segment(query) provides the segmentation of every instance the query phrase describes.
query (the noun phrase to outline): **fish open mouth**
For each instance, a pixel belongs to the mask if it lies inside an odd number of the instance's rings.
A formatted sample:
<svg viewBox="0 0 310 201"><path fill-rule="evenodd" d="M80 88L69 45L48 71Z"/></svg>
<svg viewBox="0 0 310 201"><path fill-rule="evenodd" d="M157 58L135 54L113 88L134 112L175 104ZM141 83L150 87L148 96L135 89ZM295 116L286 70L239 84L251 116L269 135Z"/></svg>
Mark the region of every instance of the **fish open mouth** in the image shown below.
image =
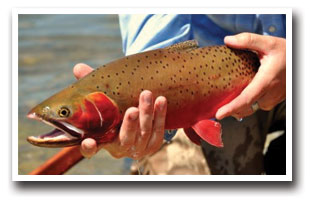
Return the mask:
<svg viewBox="0 0 310 201"><path fill-rule="evenodd" d="M27 138L27 141L32 144L36 146L45 147L53 147L51 148L64 147L71 146L80 144L80 143L83 138L84 133L82 130L75 127L65 122L53 120L52 119L46 120L39 116L34 113L29 113L27 116L28 118L33 119L40 121L42 121L47 124L52 126L56 128L55 129L45 134L44 134L37 136L31 136Z"/></svg>

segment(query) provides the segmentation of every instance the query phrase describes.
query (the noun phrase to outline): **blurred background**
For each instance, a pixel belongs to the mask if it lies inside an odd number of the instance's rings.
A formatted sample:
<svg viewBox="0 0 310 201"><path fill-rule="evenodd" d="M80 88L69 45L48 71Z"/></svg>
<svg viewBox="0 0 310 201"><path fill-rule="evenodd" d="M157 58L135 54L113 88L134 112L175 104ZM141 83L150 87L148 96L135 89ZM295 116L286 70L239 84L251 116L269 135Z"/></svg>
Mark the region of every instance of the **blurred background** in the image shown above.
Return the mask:
<svg viewBox="0 0 310 201"><path fill-rule="evenodd" d="M67 14L63 15L34 15L24 14L18 16L18 60L18 130L19 134L18 147L18 155L19 175L27 174L45 161L61 149L35 147L26 141L27 136L38 135L52 130L52 127L36 121L27 119L26 115L31 108L45 99L64 88L75 81L72 71L74 64L82 62L96 68L97 67L115 59L123 56L121 44L121 40L118 19L118 15L71 15ZM69 170L66 174L130 174L130 160L122 159L113 159L105 150L101 150L95 157L81 161L78 165Z"/></svg>

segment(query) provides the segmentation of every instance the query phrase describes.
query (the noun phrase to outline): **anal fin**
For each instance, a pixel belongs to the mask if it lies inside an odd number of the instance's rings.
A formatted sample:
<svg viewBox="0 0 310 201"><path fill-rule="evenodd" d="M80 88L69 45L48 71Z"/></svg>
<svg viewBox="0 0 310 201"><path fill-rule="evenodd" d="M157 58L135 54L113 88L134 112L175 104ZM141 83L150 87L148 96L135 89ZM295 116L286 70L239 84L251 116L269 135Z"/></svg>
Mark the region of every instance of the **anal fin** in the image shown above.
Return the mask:
<svg viewBox="0 0 310 201"><path fill-rule="evenodd" d="M184 129L185 132L190 139L190 140L196 144L200 145L200 140L202 139L212 145L218 147L223 147L223 144L221 136L222 134L221 127L220 123L217 122L212 120L202 120L197 123L191 128Z"/></svg>
<svg viewBox="0 0 310 201"><path fill-rule="evenodd" d="M205 141L214 146L219 147L223 147L222 136L221 138L222 133L221 124L215 121L211 120L203 120L201 121L200 121L193 126L192 127L199 136Z"/></svg>

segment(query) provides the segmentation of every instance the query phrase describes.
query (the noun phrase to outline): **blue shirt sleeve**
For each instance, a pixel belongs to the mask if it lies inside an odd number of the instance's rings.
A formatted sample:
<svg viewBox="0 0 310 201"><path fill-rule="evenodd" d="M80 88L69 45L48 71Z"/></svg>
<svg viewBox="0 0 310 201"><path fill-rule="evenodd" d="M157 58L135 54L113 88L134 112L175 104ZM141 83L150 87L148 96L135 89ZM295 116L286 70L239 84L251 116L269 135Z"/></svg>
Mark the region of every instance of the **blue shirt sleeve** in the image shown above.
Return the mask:
<svg viewBox="0 0 310 201"><path fill-rule="evenodd" d="M267 35L271 35L281 37L285 37L286 33L285 19L285 15L258 15L253 14L227 15L198 15L180 14L178 15L120 15L119 18L123 46L123 50L126 55L134 54L140 52L165 47L180 42L193 39L197 40L200 46L217 45L223 44L223 40L226 35L231 35L243 32L249 32Z"/></svg>
<svg viewBox="0 0 310 201"><path fill-rule="evenodd" d="M123 50L126 55L134 54L135 53L159 48L167 46L183 41L188 40L192 37L191 24L191 15L120 15L119 19L123 44Z"/></svg>

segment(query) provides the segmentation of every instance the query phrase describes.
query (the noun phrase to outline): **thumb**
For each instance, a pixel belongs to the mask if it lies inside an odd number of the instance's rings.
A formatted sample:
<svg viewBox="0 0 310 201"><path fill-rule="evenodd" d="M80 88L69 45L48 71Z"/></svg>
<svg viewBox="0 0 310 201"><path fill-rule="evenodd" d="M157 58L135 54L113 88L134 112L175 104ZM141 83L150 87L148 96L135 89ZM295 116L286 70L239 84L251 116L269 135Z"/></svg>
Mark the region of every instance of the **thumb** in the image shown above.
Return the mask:
<svg viewBox="0 0 310 201"><path fill-rule="evenodd" d="M226 36L224 39L224 43L228 46L239 49L247 49L256 51L260 53L264 53L268 50L266 48L270 47L268 46L271 36L263 36L258 34L248 33L242 33L232 36Z"/></svg>
<svg viewBox="0 0 310 201"><path fill-rule="evenodd" d="M97 144L95 140L91 138L88 138L83 140L80 147L80 151L83 156L87 158L91 158L92 156L96 154L97 150Z"/></svg>

